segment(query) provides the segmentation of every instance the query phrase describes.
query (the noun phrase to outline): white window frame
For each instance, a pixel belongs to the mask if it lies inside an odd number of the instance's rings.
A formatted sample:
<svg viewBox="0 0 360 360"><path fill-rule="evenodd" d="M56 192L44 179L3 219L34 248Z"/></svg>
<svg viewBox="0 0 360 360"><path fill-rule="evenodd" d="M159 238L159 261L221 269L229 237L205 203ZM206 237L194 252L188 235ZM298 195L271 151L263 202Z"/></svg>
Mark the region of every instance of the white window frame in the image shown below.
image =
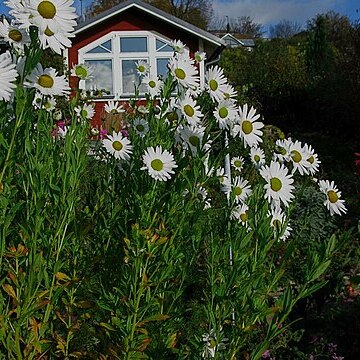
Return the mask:
<svg viewBox="0 0 360 360"><path fill-rule="evenodd" d="M148 59L150 66L150 75L156 76L157 66L157 59L166 58L171 58L173 55L173 51L169 52L156 52L156 38L168 44L171 40L155 32L149 31L113 31L83 47L78 50L78 59L79 63L83 63L88 60L112 60L113 84L113 95L110 97L115 100L128 100L134 93L125 93L122 91L123 87L122 68L122 60L133 60ZM147 52L120 52L120 37L147 37ZM111 38L112 53L86 53L89 51L105 42ZM81 80L79 84L80 89L85 89L85 81ZM102 101L110 96L107 96L103 98L98 98L95 100Z"/></svg>

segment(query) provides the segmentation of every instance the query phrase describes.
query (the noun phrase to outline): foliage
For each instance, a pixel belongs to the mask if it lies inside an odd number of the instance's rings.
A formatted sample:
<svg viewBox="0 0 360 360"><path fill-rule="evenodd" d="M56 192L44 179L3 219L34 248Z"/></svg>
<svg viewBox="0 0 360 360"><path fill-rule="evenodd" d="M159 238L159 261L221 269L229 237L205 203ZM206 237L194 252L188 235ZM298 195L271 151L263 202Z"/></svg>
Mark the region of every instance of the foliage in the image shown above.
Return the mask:
<svg viewBox="0 0 360 360"><path fill-rule="evenodd" d="M32 86L30 79L42 56L37 31L31 27L31 42L24 47L22 72L14 80L16 87L11 100L0 100L0 265L0 354L10 359L65 358L165 359L238 358L260 359L271 347L297 337L287 335L297 305L327 284L326 273L338 251L338 237L319 203L340 203L340 193L333 190L321 193L309 173L316 155L302 149L306 171L300 175L296 170L293 151L286 157L280 144L285 140L281 131L272 127L264 128L254 108L237 107L232 118L224 126L221 121L235 105L228 97L228 86L220 68L213 68L208 74L206 89L198 89L195 74L188 84L180 83L197 67L178 43L167 75L157 96L146 93L139 102L139 84L135 84L135 96L127 105L123 124L117 133L106 134L90 127L86 109L93 100L75 88L73 98L59 98L68 88L54 89L54 84L65 78L47 69ZM261 167L250 159L250 141L262 147L265 164ZM268 198L269 183L273 191L289 192L289 207ZM282 169L288 180L287 190L284 173L266 180L265 170L274 168L273 163ZM247 197L239 197L247 192L234 182L241 174L252 188ZM184 140L181 131L196 128L204 134ZM243 157L243 168L230 168L230 157ZM56 108L47 105L49 89L56 92ZM281 210L282 220L272 221L272 214ZM241 204L249 208L238 217L236 211ZM226 95L228 109L219 108ZM155 147L163 155L149 156ZM202 113L201 120L192 118L197 111ZM83 64L81 76L91 70ZM290 233L289 222L294 221L294 231ZM167 176L156 177L162 170ZM40 102L34 101L41 91ZM142 128L135 125L143 119Z"/></svg>
<svg viewBox="0 0 360 360"><path fill-rule="evenodd" d="M242 37L247 38L247 37L254 38L258 38L262 36L264 32L262 30L262 24L256 22L249 16L241 16L234 18L226 16L222 18L216 17L212 20L210 24L210 28L217 31L230 32L234 33L241 34Z"/></svg>
<svg viewBox="0 0 360 360"><path fill-rule="evenodd" d="M290 21L285 19L283 19L278 23L274 25L271 25L269 29L269 33L271 38L289 38L300 32L302 27L299 23Z"/></svg>

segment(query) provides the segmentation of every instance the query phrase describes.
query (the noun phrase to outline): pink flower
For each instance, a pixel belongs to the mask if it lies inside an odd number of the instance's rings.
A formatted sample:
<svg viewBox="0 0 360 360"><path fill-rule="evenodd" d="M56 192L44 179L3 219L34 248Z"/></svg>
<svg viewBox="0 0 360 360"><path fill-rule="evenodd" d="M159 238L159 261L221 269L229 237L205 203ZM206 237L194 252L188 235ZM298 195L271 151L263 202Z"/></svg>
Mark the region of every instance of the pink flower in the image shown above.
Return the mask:
<svg viewBox="0 0 360 360"><path fill-rule="evenodd" d="M101 139L105 139L107 136L107 130L105 129L103 129L100 131L100 135Z"/></svg>

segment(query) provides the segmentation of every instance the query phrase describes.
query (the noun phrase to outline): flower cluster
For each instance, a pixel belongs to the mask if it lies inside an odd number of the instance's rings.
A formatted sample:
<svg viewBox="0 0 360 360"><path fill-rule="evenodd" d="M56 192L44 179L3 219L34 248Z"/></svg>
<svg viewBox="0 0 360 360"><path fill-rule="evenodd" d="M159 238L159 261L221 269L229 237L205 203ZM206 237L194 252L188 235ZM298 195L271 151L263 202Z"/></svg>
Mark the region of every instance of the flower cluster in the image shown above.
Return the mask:
<svg viewBox="0 0 360 360"><path fill-rule="evenodd" d="M8 42L22 51L24 46L29 42L29 31L31 26L35 26L38 30L38 35L42 49L50 48L60 55L61 51L71 46L70 38L74 36L73 31L76 24L76 20L77 16L73 4L72 0L14 0L8 0L4 2L10 9L9 13L16 19L11 25L6 20L2 23L0 33Z"/></svg>
<svg viewBox="0 0 360 360"><path fill-rule="evenodd" d="M123 162L129 160L133 142L140 138L150 146L144 147L141 154L142 164L141 170L146 170L151 177L157 181L168 181L174 176L180 160L186 158L202 159L205 174L218 179L220 183L220 190L226 194L231 212L231 219L236 220L250 231L249 216L249 202L256 182L262 184L264 197L269 205L269 225L273 228L274 236L280 240L286 240L291 234L291 228L288 208L295 198L297 182L304 176L313 176L319 171L320 161L312 146L290 139L278 139L270 149L264 145L264 124L261 117L253 107L246 104L238 106L235 99L236 93L227 80L221 68L217 66L210 67L205 74L205 84L201 88L198 68L195 60L191 58L184 44L178 41L172 43L174 55L169 62L169 72L167 81L152 78L148 75L149 70L147 62L138 61L137 66L141 82L147 85L149 98L147 102L140 103L130 108L131 114L125 113L129 121L127 138L115 133L102 141L103 145L108 152ZM238 141L241 145L237 153L223 159L224 167L209 170L208 161L214 152L215 134L222 133L228 142ZM319 181L320 191L326 195L325 205L329 210L331 215L345 213L346 209L340 193L334 184L327 181ZM157 142L151 143L154 128L159 129L160 125L164 127L173 144L164 146ZM211 113L206 115L201 100L207 96L211 103ZM210 199L206 189L200 184L198 185L206 195L206 209L210 207ZM256 172L258 176L249 176L249 168ZM228 145L225 143L224 153L228 152ZM115 106L106 105L108 111Z"/></svg>

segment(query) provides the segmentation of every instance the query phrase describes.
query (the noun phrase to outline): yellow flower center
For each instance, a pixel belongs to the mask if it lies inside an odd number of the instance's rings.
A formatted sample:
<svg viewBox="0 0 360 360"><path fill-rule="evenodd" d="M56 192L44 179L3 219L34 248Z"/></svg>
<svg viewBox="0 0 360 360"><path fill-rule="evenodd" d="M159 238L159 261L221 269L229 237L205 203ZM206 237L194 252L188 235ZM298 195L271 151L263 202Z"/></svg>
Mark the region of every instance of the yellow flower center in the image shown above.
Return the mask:
<svg viewBox="0 0 360 360"><path fill-rule="evenodd" d="M51 19L55 17L56 13L56 8L54 4L50 1L44 1L40 2L37 8L38 11L41 16L46 19Z"/></svg>
<svg viewBox="0 0 360 360"><path fill-rule="evenodd" d="M86 69L82 66L78 66L77 68L76 66L75 73L79 78L83 78L87 77L88 73Z"/></svg>
<svg viewBox="0 0 360 360"><path fill-rule="evenodd" d="M302 160L302 156L300 152L296 150L294 150L291 152L291 156L294 162L298 163Z"/></svg>
<svg viewBox="0 0 360 360"><path fill-rule="evenodd" d="M328 190L327 196L328 194L328 198L331 203L336 203L338 200L339 199L337 193L335 191L331 190L329 192Z"/></svg>
<svg viewBox="0 0 360 360"><path fill-rule="evenodd" d="M80 113L83 118L87 118L88 114L88 111L86 109L82 109Z"/></svg>
<svg viewBox="0 0 360 360"><path fill-rule="evenodd" d="M172 111L174 112L170 112L166 114L167 119L170 121L177 121L178 119L178 115L176 111Z"/></svg>
<svg viewBox="0 0 360 360"><path fill-rule="evenodd" d="M113 148L117 151L121 151L123 147L122 143L119 141L114 141L112 144Z"/></svg>
<svg viewBox="0 0 360 360"><path fill-rule="evenodd" d="M279 219L275 219L273 222L273 227L278 231L281 229L282 225L281 221Z"/></svg>
<svg viewBox="0 0 360 360"><path fill-rule="evenodd" d="M226 107L223 107L219 109L219 116L223 119L227 117L228 115L228 111Z"/></svg>
<svg viewBox="0 0 360 360"><path fill-rule="evenodd" d="M200 140L197 136L193 135L189 137L189 140L190 144L194 146L195 147L199 146L200 144Z"/></svg>
<svg viewBox="0 0 360 360"><path fill-rule="evenodd" d="M45 75L40 75L38 79L38 83L41 87L48 88L52 88L54 84L54 80L53 79L50 75L44 74Z"/></svg>
<svg viewBox="0 0 360 360"><path fill-rule="evenodd" d="M272 179L271 177L270 183L271 189L276 192L280 190L282 187L282 183L280 179L275 177L273 177Z"/></svg>
<svg viewBox="0 0 360 360"><path fill-rule="evenodd" d="M55 35L53 34L55 33L51 31L49 27L46 27L45 31L44 32L45 35L50 37L51 36Z"/></svg>
<svg viewBox="0 0 360 360"><path fill-rule="evenodd" d="M242 164L243 163L239 160L235 160L234 163L235 167L240 168Z"/></svg>
<svg viewBox="0 0 360 360"><path fill-rule="evenodd" d="M144 125L140 124L138 124L137 126L136 124L136 128L139 132L143 132L145 130Z"/></svg>
<svg viewBox="0 0 360 360"><path fill-rule="evenodd" d="M155 81L151 80L152 81L149 81L148 85L150 86L148 87L154 88L156 85Z"/></svg>
<svg viewBox="0 0 360 360"><path fill-rule="evenodd" d="M216 80L212 79L209 82L209 86L212 91L216 91L218 88L218 82Z"/></svg>
<svg viewBox="0 0 360 360"><path fill-rule="evenodd" d="M47 109L50 109L52 105L49 101L48 101L44 103L44 107Z"/></svg>
<svg viewBox="0 0 360 360"><path fill-rule="evenodd" d="M245 212L240 215L240 219L244 222L246 222L248 220L248 216L247 212Z"/></svg>
<svg viewBox="0 0 360 360"><path fill-rule="evenodd" d="M138 69L138 71L142 73L145 72L145 66L143 65L139 65L137 69Z"/></svg>
<svg viewBox="0 0 360 360"><path fill-rule="evenodd" d="M259 155L255 155L254 158L254 159L257 164L260 160L260 156Z"/></svg>
<svg viewBox="0 0 360 360"><path fill-rule="evenodd" d="M116 108L112 108L114 109L111 109L110 113L114 115L118 114L118 112Z"/></svg>
<svg viewBox="0 0 360 360"><path fill-rule="evenodd" d="M311 157L306 160L311 164L313 164L315 160L314 156L309 156Z"/></svg>
<svg viewBox="0 0 360 360"><path fill-rule="evenodd" d="M187 116L191 117L193 116L195 112L192 106L191 106L187 104L187 105L184 106L184 111Z"/></svg>
<svg viewBox="0 0 360 360"><path fill-rule="evenodd" d="M178 68L176 69L175 70L175 74L178 79L183 80L186 78L186 74L184 70L179 68Z"/></svg>
<svg viewBox="0 0 360 360"><path fill-rule="evenodd" d="M23 36L22 37L22 33L18 30L16 29L12 29L8 34L9 38L14 41L16 42L20 42L21 41Z"/></svg>
<svg viewBox="0 0 360 360"><path fill-rule="evenodd" d="M235 187L234 189L234 193L236 196L240 196L241 195L243 191L241 187Z"/></svg>
<svg viewBox="0 0 360 360"><path fill-rule="evenodd" d="M154 170L159 171L163 170L164 164L160 159L155 159L151 161L151 166Z"/></svg>
<svg viewBox="0 0 360 360"><path fill-rule="evenodd" d="M253 130L253 126L251 122L252 121L246 120L245 119L242 123L242 130L246 135L250 134Z"/></svg>

